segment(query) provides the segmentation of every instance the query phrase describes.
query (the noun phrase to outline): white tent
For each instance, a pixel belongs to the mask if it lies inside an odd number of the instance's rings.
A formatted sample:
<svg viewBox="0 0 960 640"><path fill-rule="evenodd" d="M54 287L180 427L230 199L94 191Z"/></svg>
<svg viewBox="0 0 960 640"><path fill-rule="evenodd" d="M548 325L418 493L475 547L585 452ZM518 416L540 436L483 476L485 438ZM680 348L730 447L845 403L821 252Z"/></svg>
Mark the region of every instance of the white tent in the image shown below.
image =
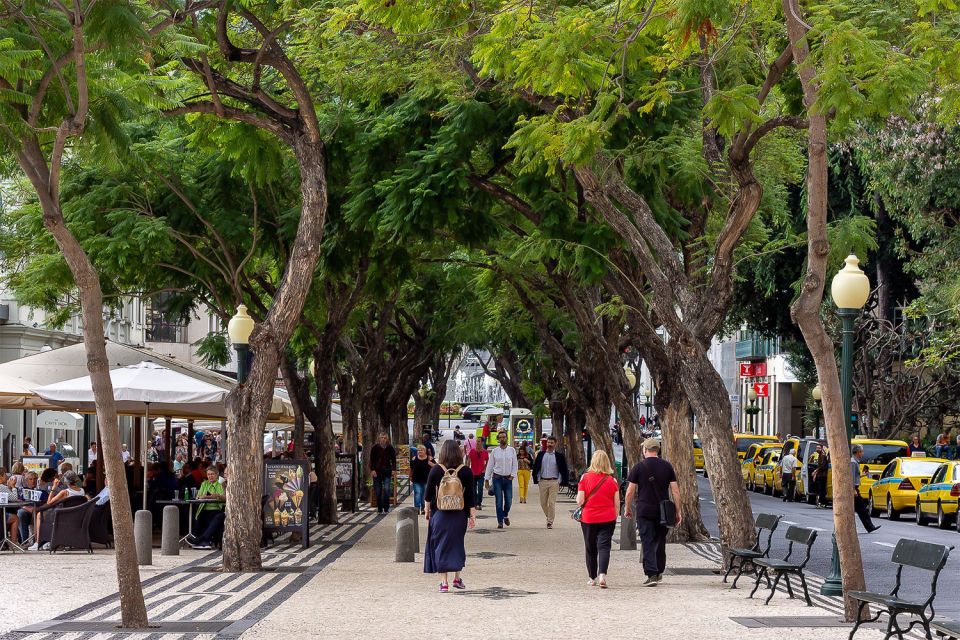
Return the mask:
<svg viewBox="0 0 960 640"><path fill-rule="evenodd" d="M54 411L43 411L38 414L35 422L34 427L38 429L51 429L55 431L82 431L84 427L83 418L80 414L70 412Z"/></svg>

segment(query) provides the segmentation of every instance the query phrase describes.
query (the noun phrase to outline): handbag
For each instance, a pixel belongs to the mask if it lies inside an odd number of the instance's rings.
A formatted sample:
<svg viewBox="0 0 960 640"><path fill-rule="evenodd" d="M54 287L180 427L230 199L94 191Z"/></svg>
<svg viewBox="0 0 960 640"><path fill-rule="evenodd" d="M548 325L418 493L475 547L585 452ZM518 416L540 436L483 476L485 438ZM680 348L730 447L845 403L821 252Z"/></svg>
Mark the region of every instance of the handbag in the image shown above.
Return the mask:
<svg viewBox="0 0 960 640"><path fill-rule="evenodd" d="M599 481L586 497L583 504L572 513L572 519L578 522L581 522L582 514L584 508L592 495L608 480L610 476L605 475L603 479Z"/></svg>
<svg viewBox="0 0 960 640"><path fill-rule="evenodd" d="M651 473L648 477L648 481L653 487L656 494L659 499L660 520L659 524L667 528L672 528L676 527L677 517L676 505L671 500L663 498L656 484L654 475ZM648 469L645 460L643 463L645 469Z"/></svg>

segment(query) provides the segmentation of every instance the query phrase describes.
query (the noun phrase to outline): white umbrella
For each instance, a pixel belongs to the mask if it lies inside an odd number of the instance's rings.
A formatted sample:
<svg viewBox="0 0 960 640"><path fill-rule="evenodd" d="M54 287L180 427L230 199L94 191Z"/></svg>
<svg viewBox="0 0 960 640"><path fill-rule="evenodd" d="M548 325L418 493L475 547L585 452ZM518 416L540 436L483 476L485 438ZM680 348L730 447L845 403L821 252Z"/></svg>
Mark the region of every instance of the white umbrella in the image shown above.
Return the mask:
<svg viewBox="0 0 960 640"><path fill-rule="evenodd" d="M148 425L151 411L161 414L175 414L188 409L191 414L221 417L225 415L223 403L228 391L177 372L152 362L142 362L110 371L116 405L119 412L145 414ZM90 376L84 376L32 389L32 391L46 401L76 409L95 410L95 401ZM146 509L146 467L144 463L144 509Z"/></svg>

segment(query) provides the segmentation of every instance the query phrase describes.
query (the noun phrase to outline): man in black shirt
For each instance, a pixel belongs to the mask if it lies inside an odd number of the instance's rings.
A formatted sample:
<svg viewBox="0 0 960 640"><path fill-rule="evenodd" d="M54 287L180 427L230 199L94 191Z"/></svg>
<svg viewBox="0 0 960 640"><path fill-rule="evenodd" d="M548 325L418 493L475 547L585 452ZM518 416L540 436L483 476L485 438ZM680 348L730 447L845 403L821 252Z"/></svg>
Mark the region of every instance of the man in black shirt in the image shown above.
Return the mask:
<svg viewBox="0 0 960 640"><path fill-rule="evenodd" d="M385 433L381 433L378 438L378 443L372 447L370 461L371 474L377 501L378 513L387 513L389 509L389 504L392 476L397 466L395 449L389 442L389 436Z"/></svg>
<svg viewBox="0 0 960 640"><path fill-rule="evenodd" d="M668 527L660 522L660 501L668 499L671 495L677 509L677 517L675 525L679 525L681 521L679 488L674 470L671 464L659 458L660 444L658 440L651 438L643 442L643 459L632 468L628 476L629 484L624 501L626 517L632 517L635 513L638 532L642 546L642 556L644 569L647 579L642 586L655 586L661 581L666 562L665 546Z"/></svg>

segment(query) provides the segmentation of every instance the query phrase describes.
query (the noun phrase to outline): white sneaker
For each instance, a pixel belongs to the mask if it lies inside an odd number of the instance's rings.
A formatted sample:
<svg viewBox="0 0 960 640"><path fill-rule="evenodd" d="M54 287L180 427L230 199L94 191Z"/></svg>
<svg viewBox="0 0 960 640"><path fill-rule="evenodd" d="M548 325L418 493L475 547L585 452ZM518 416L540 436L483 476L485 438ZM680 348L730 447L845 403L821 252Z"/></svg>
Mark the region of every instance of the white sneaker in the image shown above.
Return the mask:
<svg viewBox="0 0 960 640"><path fill-rule="evenodd" d="M41 550L48 551L51 549L49 541L41 547Z"/></svg>
<svg viewBox="0 0 960 640"><path fill-rule="evenodd" d="M593 579L589 579L587 583L587 586L591 586L591 587L596 585L596 581Z"/></svg>
<svg viewBox="0 0 960 640"><path fill-rule="evenodd" d="M29 547L28 546L28 551L39 551L39 547L38 543L35 542L34 544Z"/></svg>

